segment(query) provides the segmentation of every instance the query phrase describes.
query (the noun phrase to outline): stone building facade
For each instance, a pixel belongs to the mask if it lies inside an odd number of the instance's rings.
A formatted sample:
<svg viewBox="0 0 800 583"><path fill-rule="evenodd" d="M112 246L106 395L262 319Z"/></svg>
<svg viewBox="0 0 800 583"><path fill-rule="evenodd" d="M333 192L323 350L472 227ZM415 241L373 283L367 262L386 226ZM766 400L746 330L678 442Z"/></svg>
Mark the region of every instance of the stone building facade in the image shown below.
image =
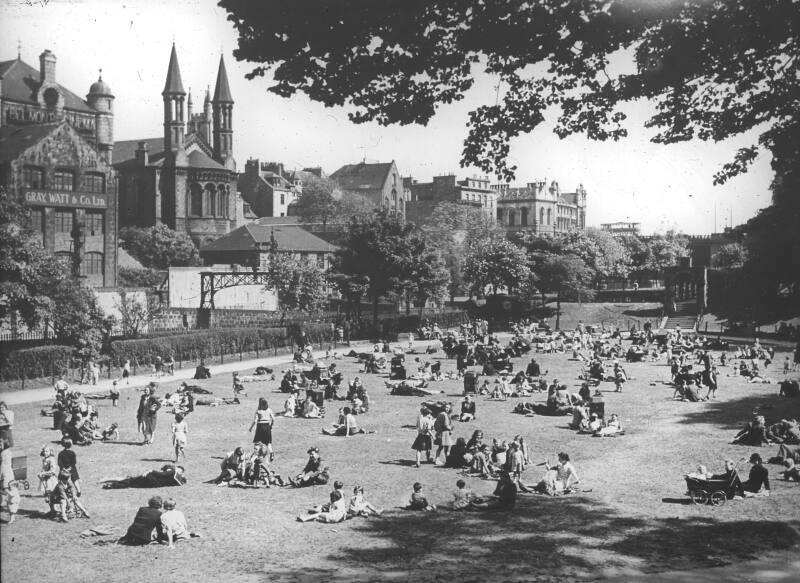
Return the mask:
<svg viewBox="0 0 800 583"><path fill-rule="evenodd" d="M493 187L498 194L497 205L497 222L509 232L530 231L540 234L553 234L586 229L586 191L582 184L572 193L561 192L558 182L552 181L548 187L545 181L529 183L524 187L510 187L503 185Z"/></svg>
<svg viewBox="0 0 800 583"><path fill-rule="evenodd" d="M432 182L420 183L410 178L404 178L404 185L409 194L406 203L406 220L417 223L424 222L439 202L457 202L463 204L468 204L480 208L487 218L493 219L496 213L497 205L497 192L490 187L489 179L484 177L472 177L457 182L456 175L433 176Z"/></svg>
<svg viewBox="0 0 800 583"><path fill-rule="evenodd" d="M403 182L395 162L391 161L390 163L363 163L345 165L329 176L343 191L362 196L371 202L377 207L404 216L405 208Z"/></svg>
<svg viewBox="0 0 800 583"><path fill-rule="evenodd" d="M237 177L233 152L232 100L223 57L220 61L213 98L207 91L202 112L194 113L192 100L183 87L176 49L173 44L163 95L164 137L116 142L114 149L114 165L119 173L119 225L145 227L162 223L177 231L186 232L199 247L235 229L237 216Z"/></svg>
<svg viewBox="0 0 800 583"><path fill-rule="evenodd" d="M0 63L0 182L11 193L21 195L30 212L32 230L38 234L43 247L65 263L65 267L94 287L115 287L117 278L117 208L116 173L111 165L113 146L113 93L101 77L91 86L85 101L56 82L56 56L46 49L40 56L39 71L19 59Z"/></svg>

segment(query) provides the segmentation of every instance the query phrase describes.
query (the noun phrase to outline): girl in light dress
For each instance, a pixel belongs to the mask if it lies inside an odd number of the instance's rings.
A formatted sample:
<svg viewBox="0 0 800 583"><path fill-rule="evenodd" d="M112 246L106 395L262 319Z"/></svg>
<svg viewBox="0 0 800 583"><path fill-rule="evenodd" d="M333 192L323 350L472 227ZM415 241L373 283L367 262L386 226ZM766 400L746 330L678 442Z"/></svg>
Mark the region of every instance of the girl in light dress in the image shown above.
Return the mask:
<svg viewBox="0 0 800 583"><path fill-rule="evenodd" d="M172 425L173 442L175 453L175 462L178 462L180 455L183 455L184 459L186 458L185 449L187 441L188 427L183 414L177 413L175 416L175 420Z"/></svg>
<svg viewBox="0 0 800 583"><path fill-rule="evenodd" d="M356 485L353 491L353 495L350 500L348 508L348 517L364 516L365 517L372 515L380 515L381 511L376 507L364 499L364 489L362 486Z"/></svg>

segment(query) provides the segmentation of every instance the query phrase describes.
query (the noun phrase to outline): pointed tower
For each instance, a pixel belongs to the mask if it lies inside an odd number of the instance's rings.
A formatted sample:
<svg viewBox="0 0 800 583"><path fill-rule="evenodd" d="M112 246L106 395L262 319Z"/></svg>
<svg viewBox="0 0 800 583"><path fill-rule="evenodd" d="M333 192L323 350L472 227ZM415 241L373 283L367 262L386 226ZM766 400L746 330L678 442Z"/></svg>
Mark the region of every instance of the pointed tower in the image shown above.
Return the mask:
<svg viewBox="0 0 800 583"><path fill-rule="evenodd" d="M215 159L229 169L234 169L232 142L233 138L232 119L233 101L230 91L224 60L221 54L214 95L212 100L213 112L213 149Z"/></svg>
<svg viewBox="0 0 800 583"><path fill-rule="evenodd" d="M87 103L96 111L95 116L95 125L96 133L95 138L98 150L102 153L103 157L108 164L112 164L112 156L114 140L113 137L113 123L114 119L113 104L115 98L108 84L103 81L101 69L98 80L90 86L89 92L87 96Z"/></svg>
<svg viewBox="0 0 800 583"><path fill-rule="evenodd" d="M203 120L200 132L208 145L213 148L213 142L211 125L212 117L212 111L210 87L207 87L203 107Z"/></svg>
<svg viewBox="0 0 800 583"><path fill-rule="evenodd" d="M186 94L183 87L177 57L175 45L173 44L169 63L168 72L164 89L162 93L164 104L164 152L183 152L185 127L184 102Z"/></svg>

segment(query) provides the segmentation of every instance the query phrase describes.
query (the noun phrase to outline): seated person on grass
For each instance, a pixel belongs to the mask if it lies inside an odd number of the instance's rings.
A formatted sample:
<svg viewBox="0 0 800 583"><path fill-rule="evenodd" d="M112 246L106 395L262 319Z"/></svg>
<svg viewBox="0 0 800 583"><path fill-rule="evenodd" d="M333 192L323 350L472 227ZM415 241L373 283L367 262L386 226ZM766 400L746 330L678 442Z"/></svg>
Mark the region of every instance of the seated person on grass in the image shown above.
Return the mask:
<svg viewBox="0 0 800 583"><path fill-rule="evenodd" d="M164 511L160 517L161 529L164 537L168 544L169 548L174 548L174 543L180 540L188 540L189 538L200 537L199 533L189 531L187 522L184 513L176 509L176 503L174 499L170 498L163 502Z"/></svg>
<svg viewBox="0 0 800 583"><path fill-rule="evenodd" d="M245 462L246 464L244 449L241 447L237 447L232 451L225 455L220 465L221 472L218 477L212 481L217 485L234 480L240 480L244 479Z"/></svg>
<svg viewBox="0 0 800 583"><path fill-rule="evenodd" d="M353 490L353 495L350 500L348 507L348 518L353 518L358 516L365 517L373 515L380 515L381 511L372 504L366 501L364 497L364 489L361 485L356 485Z"/></svg>
<svg viewBox="0 0 800 583"><path fill-rule="evenodd" d="M161 516L162 500L160 496L154 496L148 501L148 505L139 508L130 527L128 529L126 533L118 542L122 544L133 545L146 545L163 538L163 528L161 522Z"/></svg>
<svg viewBox="0 0 800 583"><path fill-rule="evenodd" d="M328 523L335 523L344 521L347 516L347 511L342 493L340 489L334 489L330 495L330 502L327 511L314 513L311 513L305 516L298 516L297 520L301 522L316 521Z"/></svg>
<svg viewBox="0 0 800 583"><path fill-rule="evenodd" d="M604 437L624 434L618 415L615 412L610 418L606 425L595 430L593 434L595 436Z"/></svg>
<svg viewBox="0 0 800 583"><path fill-rule="evenodd" d="M768 445L769 441L767 435L767 430L764 417L760 415L755 415L753 421L749 422L734 438L732 443L741 445L754 446L758 447L762 445Z"/></svg>
<svg viewBox="0 0 800 583"><path fill-rule="evenodd" d="M413 484L413 491L407 508L411 510L424 511L435 511L436 509L435 505L429 503L427 499L422 492L422 484L418 482Z"/></svg>
<svg viewBox="0 0 800 583"><path fill-rule="evenodd" d="M752 465L749 475L748 480L742 484L744 493L746 497L761 495L770 496L770 487L767 467L763 466L763 461L761 457L758 453L753 453L749 460ZM762 485L764 490L762 493Z"/></svg>
<svg viewBox="0 0 800 583"><path fill-rule="evenodd" d="M313 447L308 450L309 458L304 468L301 473L294 477L289 479L290 484L295 488L326 484L329 480L330 476L327 468L322 468L322 461L318 447Z"/></svg>
<svg viewBox="0 0 800 583"><path fill-rule="evenodd" d="M570 492L579 482L578 476L568 454L563 452L558 454L558 463L554 466L550 466L548 459L544 462L546 473L543 479L534 487L534 491L554 496L560 495ZM523 487L523 491L529 491L528 487Z"/></svg>
<svg viewBox="0 0 800 583"><path fill-rule="evenodd" d="M359 428L357 424L356 417L353 415L350 407L344 407L341 412L339 423L333 425L333 429L322 428L321 432L326 435L337 436L342 436L346 437L358 434L369 433L362 428Z"/></svg>
<svg viewBox="0 0 800 583"><path fill-rule="evenodd" d="M500 479L492 495L485 497L472 500L468 509L478 511L512 511L515 507L518 490L517 486L509 473L505 471L500 471Z"/></svg>

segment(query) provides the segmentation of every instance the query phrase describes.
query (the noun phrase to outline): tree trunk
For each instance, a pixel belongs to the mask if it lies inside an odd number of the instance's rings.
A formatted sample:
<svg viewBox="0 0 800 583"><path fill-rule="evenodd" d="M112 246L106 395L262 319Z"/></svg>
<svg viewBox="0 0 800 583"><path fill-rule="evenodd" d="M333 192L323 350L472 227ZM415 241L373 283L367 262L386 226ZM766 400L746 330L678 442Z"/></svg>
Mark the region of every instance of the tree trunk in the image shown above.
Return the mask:
<svg viewBox="0 0 800 583"><path fill-rule="evenodd" d="M373 327L377 332L378 324L378 312L379 296L376 294L373 299Z"/></svg>
<svg viewBox="0 0 800 583"><path fill-rule="evenodd" d="M406 316L410 316L411 301L411 297L407 290L406 292Z"/></svg>
<svg viewBox="0 0 800 583"><path fill-rule="evenodd" d="M560 319L561 297L561 288L559 288L557 292L557 299L556 297L557 302L556 311L557 309L556 318L555 329L556 331L560 330Z"/></svg>

